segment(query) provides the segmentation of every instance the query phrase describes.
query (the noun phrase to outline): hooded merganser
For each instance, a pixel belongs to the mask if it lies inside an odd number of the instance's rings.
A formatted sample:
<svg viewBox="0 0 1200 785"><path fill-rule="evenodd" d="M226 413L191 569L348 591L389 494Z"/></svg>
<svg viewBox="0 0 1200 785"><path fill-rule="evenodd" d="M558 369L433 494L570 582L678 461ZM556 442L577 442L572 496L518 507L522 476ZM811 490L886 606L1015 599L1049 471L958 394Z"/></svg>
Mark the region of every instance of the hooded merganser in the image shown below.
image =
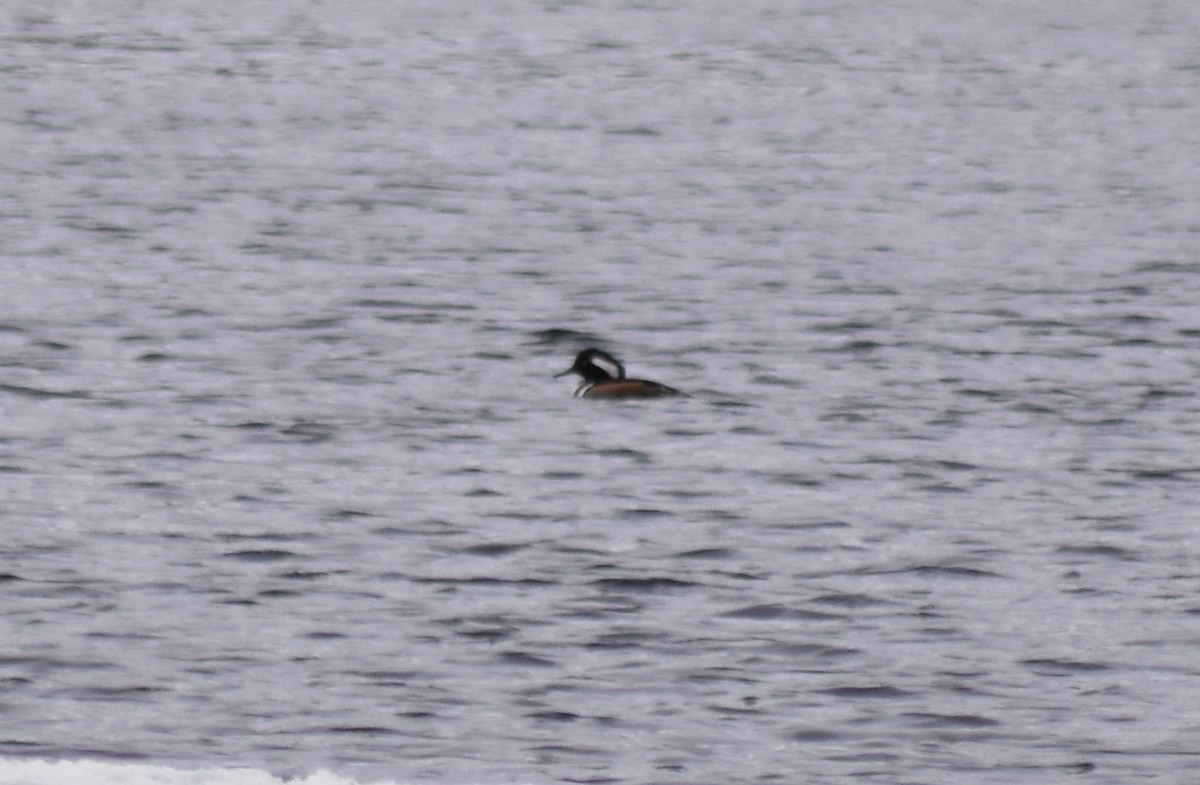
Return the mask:
<svg viewBox="0 0 1200 785"><path fill-rule="evenodd" d="M559 377L575 372L583 378L574 393L577 397L594 398L623 399L646 398L685 395L678 390L653 381L626 378L624 366L608 353L594 348L588 348L578 354L572 367L555 376Z"/></svg>

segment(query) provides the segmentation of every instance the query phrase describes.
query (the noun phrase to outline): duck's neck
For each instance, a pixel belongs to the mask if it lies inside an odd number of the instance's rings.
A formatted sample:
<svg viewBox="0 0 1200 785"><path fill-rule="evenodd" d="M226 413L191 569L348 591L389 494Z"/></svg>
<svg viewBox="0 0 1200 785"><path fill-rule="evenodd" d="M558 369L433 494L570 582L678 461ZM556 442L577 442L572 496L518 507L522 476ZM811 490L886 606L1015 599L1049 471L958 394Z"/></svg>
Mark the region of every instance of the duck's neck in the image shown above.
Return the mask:
<svg viewBox="0 0 1200 785"><path fill-rule="evenodd" d="M610 355L596 351L579 370L580 375L586 380L594 383L624 378L625 372L622 364Z"/></svg>
<svg viewBox="0 0 1200 785"><path fill-rule="evenodd" d="M594 364L589 363L578 369L580 375L589 385L612 380L620 377L615 377L609 371L604 368Z"/></svg>

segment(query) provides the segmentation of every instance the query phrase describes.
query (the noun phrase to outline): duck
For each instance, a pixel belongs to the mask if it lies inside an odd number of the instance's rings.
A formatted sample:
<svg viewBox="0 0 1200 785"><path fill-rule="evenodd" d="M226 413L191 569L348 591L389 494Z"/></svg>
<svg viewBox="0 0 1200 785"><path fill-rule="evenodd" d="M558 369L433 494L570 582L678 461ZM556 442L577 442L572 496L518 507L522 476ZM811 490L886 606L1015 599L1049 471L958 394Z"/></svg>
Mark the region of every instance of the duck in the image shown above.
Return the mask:
<svg viewBox="0 0 1200 785"><path fill-rule="evenodd" d="M686 395L678 390L660 383L642 379L626 378L623 364L609 353L595 348L589 348L579 352L572 366L556 376L556 378L575 373L583 378L573 394L577 397L605 399L639 399Z"/></svg>

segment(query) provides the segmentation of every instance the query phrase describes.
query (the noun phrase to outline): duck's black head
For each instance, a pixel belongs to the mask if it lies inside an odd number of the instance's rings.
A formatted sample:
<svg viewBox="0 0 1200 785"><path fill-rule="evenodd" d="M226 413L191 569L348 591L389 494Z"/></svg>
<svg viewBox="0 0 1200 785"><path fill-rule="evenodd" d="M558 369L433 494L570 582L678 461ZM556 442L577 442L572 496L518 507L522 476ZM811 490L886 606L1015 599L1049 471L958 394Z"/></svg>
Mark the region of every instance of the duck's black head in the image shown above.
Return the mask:
<svg viewBox="0 0 1200 785"><path fill-rule="evenodd" d="M601 350L594 348L588 348L578 354L573 365L568 369L557 376L561 376L571 373L577 373L587 382L594 384L602 382L625 378L625 371L623 365L611 355Z"/></svg>

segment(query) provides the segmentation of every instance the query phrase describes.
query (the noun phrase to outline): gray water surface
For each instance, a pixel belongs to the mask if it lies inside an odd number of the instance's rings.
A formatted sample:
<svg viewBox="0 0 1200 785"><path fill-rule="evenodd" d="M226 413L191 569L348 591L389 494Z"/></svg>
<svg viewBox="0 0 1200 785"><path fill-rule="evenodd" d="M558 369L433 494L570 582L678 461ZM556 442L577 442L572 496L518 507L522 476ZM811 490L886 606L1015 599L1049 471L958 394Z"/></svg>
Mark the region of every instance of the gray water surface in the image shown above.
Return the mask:
<svg viewBox="0 0 1200 785"><path fill-rule="evenodd" d="M0 713L0 755L260 767L289 776L319 769L408 782L819 783L1191 782L1200 745L1200 528L1200 209L1200 9L1192 2L989 3L585 2L205 3L18 3L0 16ZM620 405L575 399L560 372L588 344L610 348L631 372L689 391L691 398Z"/></svg>

